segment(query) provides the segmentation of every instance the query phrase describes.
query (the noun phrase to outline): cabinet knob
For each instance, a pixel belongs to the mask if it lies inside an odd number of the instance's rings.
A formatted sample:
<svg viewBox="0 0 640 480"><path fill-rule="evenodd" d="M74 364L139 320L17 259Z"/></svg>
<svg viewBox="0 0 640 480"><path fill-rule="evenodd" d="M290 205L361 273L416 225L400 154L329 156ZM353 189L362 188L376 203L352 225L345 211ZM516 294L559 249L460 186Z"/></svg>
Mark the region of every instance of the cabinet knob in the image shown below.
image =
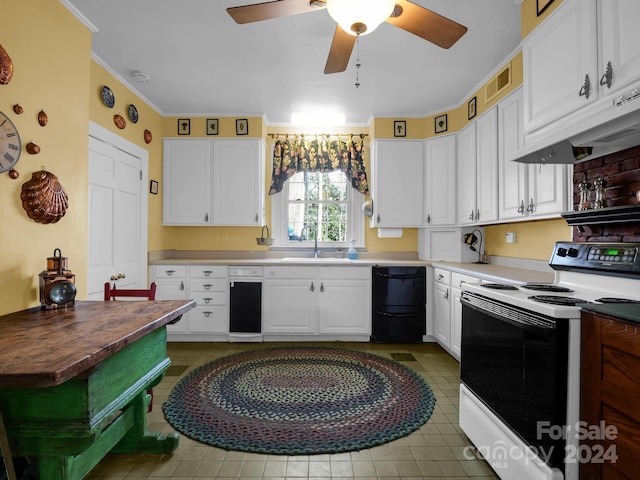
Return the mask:
<svg viewBox="0 0 640 480"><path fill-rule="evenodd" d="M325 290L323 283L322 281L321 283L320 292L324 292Z"/></svg>
<svg viewBox="0 0 640 480"><path fill-rule="evenodd" d="M380 223L381 219L380 215L378 214L376 218L377 218L377 223Z"/></svg>
<svg viewBox="0 0 640 480"><path fill-rule="evenodd" d="M314 282L311 282L310 289L311 292L314 292L315 290Z"/></svg>
<svg viewBox="0 0 640 480"><path fill-rule="evenodd" d="M441 274L438 275L438 279L439 281L443 280L444 276Z"/></svg>
<svg viewBox="0 0 640 480"><path fill-rule="evenodd" d="M182 291L184 291L185 287L184 286L184 281L181 281L181 283L179 289Z"/></svg>
<svg viewBox="0 0 640 480"><path fill-rule="evenodd" d="M258 223L259 219L259 216L256 212L255 217L255 223Z"/></svg>
<svg viewBox="0 0 640 480"><path fill-rule="evenodd" d="M429 213L426 220L429 225L431 222L431 217Z"/></svg>
<svg viewBox="0 0 640 480"><path fill-rule="evenodd" d="M585 75L585 80L579 92L579 96L584 96L588 100L591 94L591 84L590 79L588 74Z"/></svg>
<svg viewBox="0 0 640 480"><path fill-rule="evenodd" d="M205 213L204 221L207 222L209 221L209 218L208 213Z"/></svg>
<svg viewBox="0 0 640 480"><path fill-rule="evenodd" d="M604 74L601 78L599 82L601 86L605 86L606 85L608 89L610 89L612 85L613 77L613 70L611 61L608 61L607 64L606 70Z"/></svg>
<svg viewBox="0 0 640 480"><path fill-rule="evenodd" d="M449 297L449 293L448 288L445 292L444 297L444 299L448 299Z"/></svg>

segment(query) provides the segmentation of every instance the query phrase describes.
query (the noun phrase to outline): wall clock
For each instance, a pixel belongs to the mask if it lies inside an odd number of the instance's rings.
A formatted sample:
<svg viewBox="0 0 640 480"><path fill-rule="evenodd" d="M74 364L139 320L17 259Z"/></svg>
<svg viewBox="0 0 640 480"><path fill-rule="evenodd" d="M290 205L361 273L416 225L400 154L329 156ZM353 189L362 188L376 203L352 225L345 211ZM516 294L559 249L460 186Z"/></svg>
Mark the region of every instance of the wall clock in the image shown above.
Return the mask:
<svg viewBox="0 0 640 480"><path fill-rule="evenodd" d="M17 129L11 120L2 112L0 112L0 173L6 172L14 168L20 158L21 152L21 141Z"/></svg>

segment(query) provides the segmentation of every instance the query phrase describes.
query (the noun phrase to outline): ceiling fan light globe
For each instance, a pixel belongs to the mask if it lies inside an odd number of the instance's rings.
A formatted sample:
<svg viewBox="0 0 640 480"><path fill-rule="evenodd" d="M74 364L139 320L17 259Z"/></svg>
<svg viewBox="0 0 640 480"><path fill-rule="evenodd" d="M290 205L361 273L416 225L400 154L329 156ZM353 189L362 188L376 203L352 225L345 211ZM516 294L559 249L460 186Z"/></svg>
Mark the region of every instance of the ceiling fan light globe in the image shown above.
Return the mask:
<svg viewBox="0 0 640 480"><path fill-rule="evenodd" d="M327 9L330 15L340 26L344 31L352 35L364 35L372 32L393 13L395 5L395 0L327 0Z"/></svg>

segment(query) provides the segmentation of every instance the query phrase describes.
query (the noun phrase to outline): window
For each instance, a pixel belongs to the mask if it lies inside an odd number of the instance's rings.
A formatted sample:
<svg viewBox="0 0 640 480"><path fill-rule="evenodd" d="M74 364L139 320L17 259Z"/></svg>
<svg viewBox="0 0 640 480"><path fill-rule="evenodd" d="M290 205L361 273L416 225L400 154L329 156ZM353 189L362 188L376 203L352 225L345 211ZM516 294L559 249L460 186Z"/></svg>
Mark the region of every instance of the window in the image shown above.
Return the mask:
<svg viewBox="0 0 640 480"><path fill-rule="evenodd" d="M272 213L275 242L276 246L290 248L309 248L309 242L313 243L317 234L318 246L326 248L344 248L348 246L351 239L355 239L357 246L364 247L364 221L359 209L365 197L352 187L346 175L341 171L331 172L298 172L286 182L282 191L272 197ZM312 228L304 228L308 224Z"/></svg>

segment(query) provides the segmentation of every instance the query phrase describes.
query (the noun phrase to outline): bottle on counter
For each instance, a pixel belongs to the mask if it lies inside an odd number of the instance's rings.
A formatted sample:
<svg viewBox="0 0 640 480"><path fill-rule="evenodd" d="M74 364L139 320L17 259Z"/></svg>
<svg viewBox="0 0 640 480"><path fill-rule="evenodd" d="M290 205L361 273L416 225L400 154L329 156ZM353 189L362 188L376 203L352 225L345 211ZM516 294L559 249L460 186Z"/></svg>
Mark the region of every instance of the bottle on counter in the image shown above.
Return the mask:
<svg viewBox="0 0 640 480"><path fill-rule="evenodd" d="M357 258L357 251L355 245L355 241L353 238L350 243L349 249L347 254L347 258L351 260L356 260Z"/></svg>

